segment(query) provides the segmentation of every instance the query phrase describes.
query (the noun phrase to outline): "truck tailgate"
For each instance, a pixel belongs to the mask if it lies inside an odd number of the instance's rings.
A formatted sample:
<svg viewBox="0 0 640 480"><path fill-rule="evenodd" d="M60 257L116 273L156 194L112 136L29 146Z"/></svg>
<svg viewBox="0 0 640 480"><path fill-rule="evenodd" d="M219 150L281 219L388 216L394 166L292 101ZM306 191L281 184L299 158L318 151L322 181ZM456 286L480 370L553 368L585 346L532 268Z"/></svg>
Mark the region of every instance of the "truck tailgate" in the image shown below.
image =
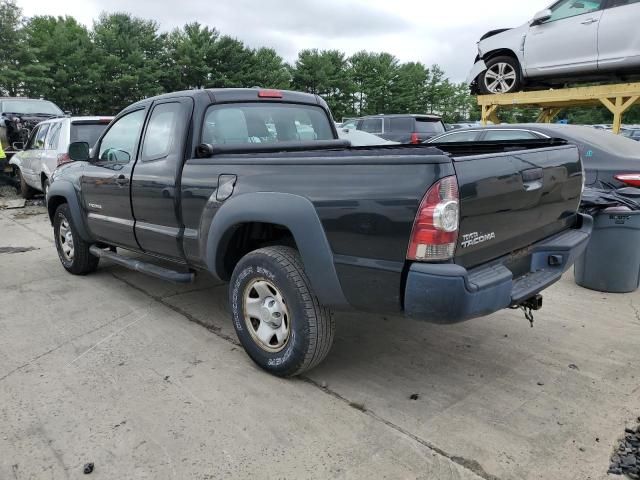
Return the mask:
<svg viewBox="0 0 640 480"><path fill-rule="evenodd" d="M576 146L560 146L547 148L461 157L454 157L454 167L458 178L460 201L460 226L455 258L455 263L466 268L470 268L505 255L513 254L513 266L517 270L517 259L526 257L526 247L574 225L582 191L582 168L579 154Z"/></svg>

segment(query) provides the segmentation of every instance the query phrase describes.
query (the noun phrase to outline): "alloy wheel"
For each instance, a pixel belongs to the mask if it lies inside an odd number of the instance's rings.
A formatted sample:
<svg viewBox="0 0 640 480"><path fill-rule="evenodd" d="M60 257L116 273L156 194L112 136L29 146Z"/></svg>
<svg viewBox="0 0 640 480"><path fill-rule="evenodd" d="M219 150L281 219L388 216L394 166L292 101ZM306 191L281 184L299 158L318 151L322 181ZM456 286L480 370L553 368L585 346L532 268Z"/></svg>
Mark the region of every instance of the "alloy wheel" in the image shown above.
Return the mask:
<svg viewBox="0 0 640 480"><path fill-rule="evenodd" d="M504 62L499 62L488 68L484 76L485 85L488 91L492 93L508 93L513 89L517 81L517 73L513 66Z"/></svg>

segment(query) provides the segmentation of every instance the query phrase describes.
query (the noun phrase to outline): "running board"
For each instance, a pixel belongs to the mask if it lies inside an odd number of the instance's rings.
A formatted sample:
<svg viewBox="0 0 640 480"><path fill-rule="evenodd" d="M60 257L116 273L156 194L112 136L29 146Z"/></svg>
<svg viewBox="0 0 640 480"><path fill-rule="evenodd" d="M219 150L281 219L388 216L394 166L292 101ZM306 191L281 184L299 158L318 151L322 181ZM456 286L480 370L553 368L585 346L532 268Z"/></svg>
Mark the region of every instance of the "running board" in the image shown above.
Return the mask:
<svg viewBox="0 0 640 480"><path fill-rule="evenodd" d="M192 283L196 276L192 273L183 273L168 269L149 263L128 257L123 256L108 250L104 250L94 245L90 246L90 253L95 256L100 258L104 258L132 270L140 272L157 278L175 283Z"/></svg>

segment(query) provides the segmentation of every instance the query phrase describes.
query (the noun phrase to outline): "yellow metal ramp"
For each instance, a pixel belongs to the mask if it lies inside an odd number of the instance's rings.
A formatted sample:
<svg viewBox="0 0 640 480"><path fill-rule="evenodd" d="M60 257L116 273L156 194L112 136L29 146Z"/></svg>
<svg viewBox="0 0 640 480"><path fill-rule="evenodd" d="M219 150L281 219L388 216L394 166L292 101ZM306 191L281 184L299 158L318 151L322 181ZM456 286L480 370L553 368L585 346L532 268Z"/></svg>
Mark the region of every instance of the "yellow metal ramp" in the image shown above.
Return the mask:
<svg viewBox="0 0 640 480"><path fill-rule="evenodd" d="M623 114L640 100L640 83L618 84L556 89L505 94L483 95L476 97L481 108L483 125L490 121L496 124L500 123L497 111L501 108L526 107L537 107L542 109L537 122L551 123L563 109L574 107L595 106L604 105L613 115L613 132L619 134L622 122Z"/></svg>

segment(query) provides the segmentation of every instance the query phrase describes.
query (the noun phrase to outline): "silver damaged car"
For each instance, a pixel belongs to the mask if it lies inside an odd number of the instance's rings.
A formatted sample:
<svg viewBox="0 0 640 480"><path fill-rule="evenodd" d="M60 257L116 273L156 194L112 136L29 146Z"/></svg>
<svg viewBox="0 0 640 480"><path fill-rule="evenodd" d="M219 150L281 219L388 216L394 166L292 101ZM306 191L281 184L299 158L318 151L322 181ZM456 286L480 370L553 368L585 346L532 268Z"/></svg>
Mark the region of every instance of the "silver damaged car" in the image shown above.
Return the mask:
<svg viewBox="0 0 640 480"><path fill-rule="evenodd" d="M640 74L640 0L560 0L535 15L531 21L517 28L494 30L484 35L478 43L478 55L474 66L467 80L473 93L486 94L510 93L533 87L579 81L596 81L615 77L623 81Z"/></svg>

